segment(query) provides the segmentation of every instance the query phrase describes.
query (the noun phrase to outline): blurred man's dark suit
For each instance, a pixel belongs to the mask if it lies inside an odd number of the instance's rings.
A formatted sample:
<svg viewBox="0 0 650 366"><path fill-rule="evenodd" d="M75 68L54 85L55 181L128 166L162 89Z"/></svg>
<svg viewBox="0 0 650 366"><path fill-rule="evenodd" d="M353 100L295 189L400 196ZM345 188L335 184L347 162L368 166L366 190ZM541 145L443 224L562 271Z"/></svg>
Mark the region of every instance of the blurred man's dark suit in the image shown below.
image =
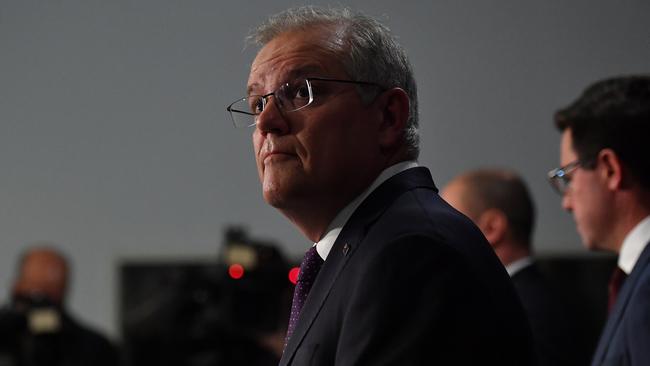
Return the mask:
<svg viewBox="0 0 650 366"><path fill-rule="evenodd" d="M519 296L531 326L539 366L547 366L575 365L575 357L571 348L572 336L577 333L571 325L575 323L569 318L570 314L565 304L559 301L559 294L555 292L546 278L535 263L531 263L512 274L511 278Z"/></svg>

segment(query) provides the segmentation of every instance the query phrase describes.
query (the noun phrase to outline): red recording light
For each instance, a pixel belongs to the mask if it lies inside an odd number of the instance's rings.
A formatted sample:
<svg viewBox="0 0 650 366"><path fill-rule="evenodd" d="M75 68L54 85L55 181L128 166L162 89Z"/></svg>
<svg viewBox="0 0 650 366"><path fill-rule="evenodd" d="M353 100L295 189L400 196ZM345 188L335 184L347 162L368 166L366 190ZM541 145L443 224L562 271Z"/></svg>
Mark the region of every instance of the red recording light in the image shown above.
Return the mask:
<svg viewBox="0 0 650 366"><path fill-rule="evenodd" d="M289 272L288 277L290 281L291 282L295 285L297 283L298 275L299 277L300 268L298 267L293 267Z"/></svg>
<svg viewBox="0 0 650 366"><path fill-rule="evenodd" d="M242 265L238 264L233 264L229 266L228 271L229 276L234 279L239 279L243 277L244 273L244 269Z"/></svg>

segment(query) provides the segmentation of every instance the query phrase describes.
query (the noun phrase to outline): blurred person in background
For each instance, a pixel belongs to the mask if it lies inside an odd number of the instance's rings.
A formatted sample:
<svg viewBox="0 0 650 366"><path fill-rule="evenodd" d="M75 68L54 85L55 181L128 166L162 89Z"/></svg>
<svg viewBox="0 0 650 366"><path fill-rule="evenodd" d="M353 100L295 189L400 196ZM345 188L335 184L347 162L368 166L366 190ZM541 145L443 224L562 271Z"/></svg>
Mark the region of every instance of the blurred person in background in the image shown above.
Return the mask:
<svg viewBox="0 0 650 366"><path fill-rule="evenodd" d="M572 365L572 353L570 336L574 330L565 305L559 301L559 296L536 264L533 256L532 237L535 220L535 210L534 203L525 182L516 173L502 169L479 169L466 172L453 179L442 191L441 196L455 208L470 218L479 228L485 236L509 274L522 302L532 328L538 362L540 366Z"/></svg>
<svg viewBox="0 0 650 366"><path fill-rule="evenodd" d="M0 312L0 352L6 364L20 366L60 365L73 366L113 366L118 364L118 354L116 348L102 335L84 326L71 316L64 306L70 278L70 264L62 253L48 246L39 246L27 250L19 261L16 278L10 295L11 300Z"/></svg>

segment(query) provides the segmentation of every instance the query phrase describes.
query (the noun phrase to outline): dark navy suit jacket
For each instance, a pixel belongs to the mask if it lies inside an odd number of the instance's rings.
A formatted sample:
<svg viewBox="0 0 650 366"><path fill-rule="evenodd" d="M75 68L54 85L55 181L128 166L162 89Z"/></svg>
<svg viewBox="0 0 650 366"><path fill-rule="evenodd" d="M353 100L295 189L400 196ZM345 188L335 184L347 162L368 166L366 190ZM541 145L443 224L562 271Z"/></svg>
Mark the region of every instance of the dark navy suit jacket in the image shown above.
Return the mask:
<svg viewBox="0 0 650 366"><path fill-rule="evenodd" d="M507 274L479 230L467 218L456 211L439 197L428 169L420 167L407 170L394 176L383 183L358 207L342 230L320 271L309 294L294 332L285 350L280 365L480 365L530 365L533 355L530 331L522 307Z"/></svg>
<svg viewBox="0 0 650 366"><path fill-rule="evenodd" d="M631 365L633 366L650 365L650 244L647 244L632 271L623 284L620 291L615 305L609 317L602 334L592 362L592 366L610 365L623 366Z"/></svg>
<svg viewBox="0 0 650 366"><path fill-rule="evenodd" d="M538 366L574 366L579 364L572 348L573 342L576 332L573 326L572 318L570 313L549 281L534 262L512 275L512 281L519 296L531 326L535 347Z"/></svg>

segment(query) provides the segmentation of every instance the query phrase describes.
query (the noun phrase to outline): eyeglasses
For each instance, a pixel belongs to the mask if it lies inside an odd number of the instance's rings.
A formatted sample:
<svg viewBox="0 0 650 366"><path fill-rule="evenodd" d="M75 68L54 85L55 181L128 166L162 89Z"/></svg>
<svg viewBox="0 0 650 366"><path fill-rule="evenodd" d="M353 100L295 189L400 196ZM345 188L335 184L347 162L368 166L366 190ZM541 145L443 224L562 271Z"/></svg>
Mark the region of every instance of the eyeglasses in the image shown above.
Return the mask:
<svg viewBox="0 0 650 366"><path fill-rule="evenodd" d="M235 127L239 128L256 126L259 115L264 111L269 102L269 97L274 96L277 108L284 112L292 112L300 110L310 105L315 100L327 95L328 91L327 88L316 88L315 85L319 82L329 82L344 83L371 86L382 88L378 84L370 82L311 77L288 82L283 84L273 92L263 95L249 95L230 104L226 109L231 115Z"/></svg>
<svg viewBox="0 0 650 366"><path fill-rule="evenodd" d="M562 167L551 170L548 174L548 179L551 185L557 193L561 195L565 195L569 187L571 180L571 173L581 165L581 160L576 160Z"/></svg>

